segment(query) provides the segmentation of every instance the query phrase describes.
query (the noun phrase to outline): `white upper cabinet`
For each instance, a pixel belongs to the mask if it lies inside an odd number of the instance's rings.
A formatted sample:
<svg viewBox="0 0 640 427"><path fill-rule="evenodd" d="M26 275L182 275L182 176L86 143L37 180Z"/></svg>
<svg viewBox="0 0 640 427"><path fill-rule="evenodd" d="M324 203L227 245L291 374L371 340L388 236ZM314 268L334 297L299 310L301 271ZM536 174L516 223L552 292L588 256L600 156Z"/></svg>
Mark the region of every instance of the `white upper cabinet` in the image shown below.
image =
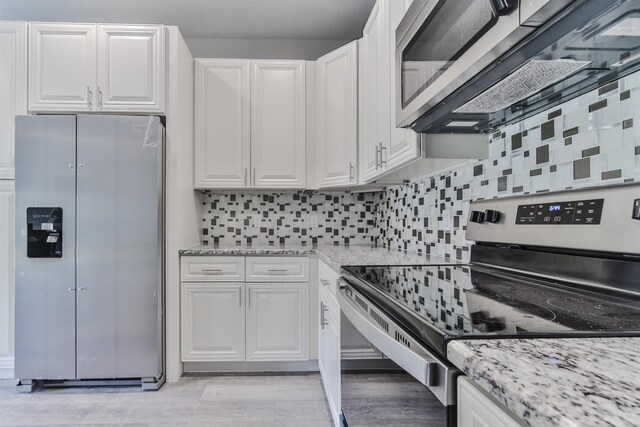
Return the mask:
<svg viewBox="0 0 640 427"><path fill-rule="evenodd" d="M395 30L411 2L407 0L378 0L375 5L364 29L360 45L360 119L360 138L359 143L361 178L365 182L370 182L420 157L421 153L419 138L414 131L395 127L395 109L392 104L395 97Z"/></svg>
<svg viewBox="0 0 640 427"><path fill-rule="evenodd" d="M195 109L195 188L240 188L305 189L306 102L305 61L213 59L196 59Z"/></svg>
<svg viewBox="0 0 640 427"><path fill-rule="evenodd" d="M228 188L244 188L249 186L250 151L250 60L216 59L198 59L195 66L196 75L195 88L195 188L219 187Z"/></svg>
<svg viewBox="0 0 640 427"><path fill-rule="evenodd" d="M57 111L93 111L96 104L96 24L40 23L30 23L29 46L29 110L34 112Z"/></svg>
<svg viewBox="0 0 640 427"><path fill-rule="evenodd" d="M420 157L421 153L418 136L413 130L396 127L395 109L394 100L396 99L395 70L395 31L412 1L413 0L399 0L397 4L391 3L389 7L390 35L388 50L389 54L389 58L388 63L389 71L390 97L386 105L389 107L390 124L390 137L387 152L383 153L385 157L383 159L386 170L395 169L408 163Z"/></svg>
<svg viewBox="0 0 640 427"><path fill-rule="evenodd" d="M305 145L306 139L305 116L305 61L282 61L264 60L252 62L251 98L252 180L253 188L305 188Z"/></svg>
<svg viewBox="0 0 640 427"><path fill-rule="evenodd" d="M59 23L29 23L29 98L28 109L32 112L72 112L95 111L126 112L145 112L160 113L164 111L164 57L163 26L107 25Z"/></svg>
<svg viewBox="0 0 640 427"><path fill-rule="evenodd" d="M164 31L162 26L106 25L98 25L97 54L97 75L98 109L102 111L133 111L162 112L164 108L164 77L165 65L164 61L163 40Z"/></svg>
<svg viewBox="0 0 640 427"><path fill-rule="evenodd" d="M354 41L322 57L317 60L317 100L318 104L317 111L318 116L317 125L317 145L316 150L320 188L357 184L357 106L358 98L357 82L358 42Z"/></svg>
<svg viewBox="0 0 640 427"><path fill-rule="evenodd" d="M27 96L27 49L26 45L27 37L27 24L23 22L0 22L0 95L0 145L0 179L14 179L15 161L15 116L26 114Z"/></svg>
<svg viewBox="0 0 640 427"><path fill-rule="evenodd" d="M360 93L360 106L359 115L361 127L359 144L360 160L359 164L362 175L362 181L367 182L379 176L381 172L380 157L380 144L385 130L383 124L386 120L381 120L380 97L382 92L380 78L382 45L384 17L383 1L377 1L366 24L360 44L360 71L359 75Z"/></svg>

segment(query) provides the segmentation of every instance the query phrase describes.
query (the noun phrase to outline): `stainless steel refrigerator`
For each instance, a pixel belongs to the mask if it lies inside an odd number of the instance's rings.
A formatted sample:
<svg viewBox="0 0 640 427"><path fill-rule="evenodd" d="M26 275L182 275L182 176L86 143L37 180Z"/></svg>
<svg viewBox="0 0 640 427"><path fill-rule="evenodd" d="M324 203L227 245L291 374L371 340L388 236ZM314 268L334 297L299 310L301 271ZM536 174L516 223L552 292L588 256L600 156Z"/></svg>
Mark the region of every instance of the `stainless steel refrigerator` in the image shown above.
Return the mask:
<svg viewBox="0 0 640 427"><path fill-rule="evenodd" d="M163 274L164 212L164 128L159 118L154 116L74 115L40 115L16 117L16 289L15 374L20 381L18 387L29 390L38 385L115 384L141 384L144 389L158 389L164 381L164 278Z"/></svg>

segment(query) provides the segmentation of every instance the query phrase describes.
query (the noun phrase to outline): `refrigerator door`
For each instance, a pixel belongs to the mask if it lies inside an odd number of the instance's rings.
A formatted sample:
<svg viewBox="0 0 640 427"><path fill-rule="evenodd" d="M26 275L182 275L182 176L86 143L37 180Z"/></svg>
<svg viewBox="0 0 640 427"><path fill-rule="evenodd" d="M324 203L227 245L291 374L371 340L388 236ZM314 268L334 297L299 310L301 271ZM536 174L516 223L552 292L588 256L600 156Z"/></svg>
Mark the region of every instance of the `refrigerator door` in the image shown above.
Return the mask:
<svg viewBox="0 0 640 427"><path fill-rule="evenodd" d="M78 379L159 377L162 371L162 251L163 129L158 117L132 116L101 116L79 115L77 134L78 179L77 186L77 373Z"/></svg>
<svg viewBox="0 0 640 427"><path fill-rule="evenodd" d="M76 379L75 326L75 276L76 116L18 116L16 120L16 210L15 295L16 313L15 350L16 354L15 369L16 377L24 380L43 379Z"/></svg>

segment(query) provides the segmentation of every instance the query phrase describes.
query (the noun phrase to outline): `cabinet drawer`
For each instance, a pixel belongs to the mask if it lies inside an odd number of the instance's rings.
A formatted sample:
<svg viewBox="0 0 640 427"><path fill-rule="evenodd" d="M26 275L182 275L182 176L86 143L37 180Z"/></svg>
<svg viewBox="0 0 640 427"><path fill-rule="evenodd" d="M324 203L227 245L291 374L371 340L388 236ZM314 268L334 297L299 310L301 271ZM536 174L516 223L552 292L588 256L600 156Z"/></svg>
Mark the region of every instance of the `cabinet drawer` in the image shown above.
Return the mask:
<svg viewBox="0 0 640 427"><path fill-rule="evenodd" d="M319 286L326 289L335 297L338 287L337 282L339 278L339 274L326 264L320 260L319 265Z"/></svg>
<svg viewBox="0 0 640 427"><path fill-rule="evenodd" d="M246 261L247 273L247 282L307 282L309 274L308 261L308 257L247 257Z"/></svg>
<svg viewBox="0 0 640 427"><path fill-rule="evenodd" d="M245 261L244 257L201 256L181 257L181 281L223 281L227 282L232 281L244 281L245 277Z"/></svg>

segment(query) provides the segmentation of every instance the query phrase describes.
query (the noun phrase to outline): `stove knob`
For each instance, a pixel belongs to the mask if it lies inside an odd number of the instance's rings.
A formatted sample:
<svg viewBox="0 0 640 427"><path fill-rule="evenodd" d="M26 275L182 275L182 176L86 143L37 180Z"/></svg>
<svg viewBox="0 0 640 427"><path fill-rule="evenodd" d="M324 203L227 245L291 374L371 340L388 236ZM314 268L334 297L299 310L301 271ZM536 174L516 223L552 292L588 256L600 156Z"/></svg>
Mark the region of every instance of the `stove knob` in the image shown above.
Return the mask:
<svg viewBox="0 0 640 427"><path fill-rule="evenodd" d="M471 211L470 220L471 222L480 223L484 222L485 218L485 213L481 211L477 211L473 210L475 211Z"/></svg>
<svg viewBox="0 0 640 427"><path fill-rule="evenodd" d="M491 223L495 223L499 222L501 217L501 213L499 211L493 210L486 210L484 214L485 214L485 220Z"/></svg>

